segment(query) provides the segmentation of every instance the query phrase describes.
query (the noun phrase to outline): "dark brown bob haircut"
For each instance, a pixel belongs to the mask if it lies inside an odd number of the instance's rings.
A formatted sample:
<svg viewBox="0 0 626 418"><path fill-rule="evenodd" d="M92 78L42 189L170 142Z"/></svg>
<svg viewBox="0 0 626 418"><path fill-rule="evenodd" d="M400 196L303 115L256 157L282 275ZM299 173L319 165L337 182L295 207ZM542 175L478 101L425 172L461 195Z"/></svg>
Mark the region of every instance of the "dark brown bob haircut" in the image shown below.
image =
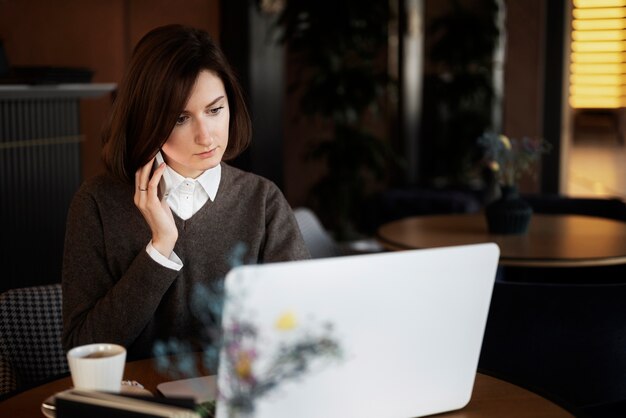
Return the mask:
<svg viewBox="0 0 626 418"><path fill-rule="evenodd" d="M180 25L169 25L154 29L145 35L134 49L130 63L119 89L109 118L103 129L103 160L109 173L127 183L134 183L134 173L151 160L166 141L175 125L178 117L183 110L199 73L206 69L219 77L224 85L230 109L229 134L228 146L224 154L224 160L233 159L249 145L251 136L251 122L242 91L233 71L220 49L205 31Z"/></svg>

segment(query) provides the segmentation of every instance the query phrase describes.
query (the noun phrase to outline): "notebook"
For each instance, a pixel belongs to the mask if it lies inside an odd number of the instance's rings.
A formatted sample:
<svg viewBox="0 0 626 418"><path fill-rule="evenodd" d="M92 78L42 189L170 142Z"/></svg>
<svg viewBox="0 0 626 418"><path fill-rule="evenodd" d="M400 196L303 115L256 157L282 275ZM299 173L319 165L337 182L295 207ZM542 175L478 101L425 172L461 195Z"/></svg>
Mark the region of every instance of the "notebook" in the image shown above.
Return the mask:
<svg viewBox="0 0 626 418"><path fill-rule="evenodd" d="M337 418L354 417L367 418L423 416L463 408L470 400L499 257L499 248L492 243L474 245L237 267L227 275L223 324L227 334L233 330L233 324L251 323L258 336L250 362L231 367L225 362L226 348L222 349L220 366L217 378L220 393L229 393L232 383L243 377L263 378L263 372L277 356L281 346L292 347L305 335L322 336L329 332L341 351L341 357L327 358L323 353L309 362L305 371L296 374L296 378L281 381L263 396L256 398L252 418ZM217 418L228 418L227 402L217 401Z"/></svg>

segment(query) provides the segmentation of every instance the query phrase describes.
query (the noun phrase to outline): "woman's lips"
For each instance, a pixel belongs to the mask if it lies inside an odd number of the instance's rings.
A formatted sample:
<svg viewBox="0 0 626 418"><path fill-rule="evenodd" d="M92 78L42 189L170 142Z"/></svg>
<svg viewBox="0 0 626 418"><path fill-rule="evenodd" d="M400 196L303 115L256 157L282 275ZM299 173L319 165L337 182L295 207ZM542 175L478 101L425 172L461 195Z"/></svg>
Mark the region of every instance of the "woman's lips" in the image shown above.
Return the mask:
<svg viewBox="0 0 626 418"><path fill-rule="evenodd" d="M211 158L211 157L215 155L216 149L215 147L214 149L204 152L196 154L199 157L203 159Z"/></svg>

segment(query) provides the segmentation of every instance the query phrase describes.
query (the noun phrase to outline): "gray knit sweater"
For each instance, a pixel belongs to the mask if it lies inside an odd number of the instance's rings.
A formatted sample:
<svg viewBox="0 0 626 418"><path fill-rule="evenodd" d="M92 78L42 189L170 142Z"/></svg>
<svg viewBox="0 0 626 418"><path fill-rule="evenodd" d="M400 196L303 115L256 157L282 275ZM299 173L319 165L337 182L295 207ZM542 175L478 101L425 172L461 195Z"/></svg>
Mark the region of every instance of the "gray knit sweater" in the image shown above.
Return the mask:
<svg viewBox="0 0 626 418"><path fill-rule="evenodd" d="M73 199L68 216L63 267L63 343L66 350L74 346L96 342L116 343L127 347L129 359L151 356L155 341L173 338L186 341L204 342L206 328L192 312L193 289L196 284L211 285L225 276L231 267L232 250L242 243L247 247L246 263L266 263L308 258L308 253L289 205L277 187L270 181L222 163L222 177L215 201L209 201L187 221L174 216L179 234L174 250L185 264L180 271L171 270L154 261L144 250L151 237L150 229L133 202L134 186L121 183L106 175L98 176L84 183Z"/></svg>

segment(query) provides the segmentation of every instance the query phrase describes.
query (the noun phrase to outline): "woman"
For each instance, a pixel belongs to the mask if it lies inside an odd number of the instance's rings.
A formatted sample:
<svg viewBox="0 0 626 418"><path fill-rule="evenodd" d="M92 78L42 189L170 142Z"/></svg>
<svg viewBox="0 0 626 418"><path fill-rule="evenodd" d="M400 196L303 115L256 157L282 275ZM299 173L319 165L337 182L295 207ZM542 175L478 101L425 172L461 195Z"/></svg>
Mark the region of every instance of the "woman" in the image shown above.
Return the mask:
<svg viewBox="0 0 626 418"><path fill-rule="evenodd" d="M64 322L63 343L65 348L95 342L109 342L125 345L130 359L150 356L155 341L171 339L203 342L205 326L192 314L191 303L194 287L200 284L210 286L223 278L231 267L230 256L235 248L243 243L246 249L244 262L273 262L308 258L308 254L288 203L274 184L258 176L238 170L221 161L234 158L247 147L251 135L250 120L239 85L220 50L205 32L180 25L170 25L150 31L137 45L103 134L103 158L108 172L84 183L73 199L68 217L63 268L63 308Z"/></svg>

